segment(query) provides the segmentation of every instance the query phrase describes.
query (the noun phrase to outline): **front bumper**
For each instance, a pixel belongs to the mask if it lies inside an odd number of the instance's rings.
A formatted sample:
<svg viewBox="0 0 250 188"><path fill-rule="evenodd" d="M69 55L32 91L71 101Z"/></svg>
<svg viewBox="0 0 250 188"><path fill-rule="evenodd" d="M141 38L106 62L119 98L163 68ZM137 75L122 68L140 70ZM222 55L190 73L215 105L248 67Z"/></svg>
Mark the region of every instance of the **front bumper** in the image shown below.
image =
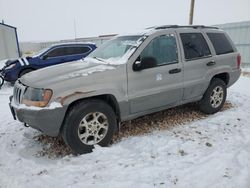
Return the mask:
<svg viewBox="0 0 250 188"><path fill-rule="evenodd" d="M12 97L10 97L10 104L9 102L10 109L15 120L16 117L19 121L20 121L27 124L27 125L40 131L46 135L53 136L58 136L61 127L67 110L67 106L66 106L59 108L52 109L34 110L22 109L18 109L12 106L11 103Z"/></svg>

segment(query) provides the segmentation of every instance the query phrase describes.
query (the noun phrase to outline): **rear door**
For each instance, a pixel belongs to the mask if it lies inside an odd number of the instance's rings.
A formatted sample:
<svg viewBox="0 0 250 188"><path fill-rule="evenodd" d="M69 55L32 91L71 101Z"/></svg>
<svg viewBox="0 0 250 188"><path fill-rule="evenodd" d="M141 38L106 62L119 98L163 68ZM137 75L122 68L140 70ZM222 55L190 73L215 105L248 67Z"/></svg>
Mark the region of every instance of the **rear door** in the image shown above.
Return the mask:
<svg viewBox="0 0 250 188"><path fill-rule="evenodd" d="M181 100L183 87L182 82L182 64L179 57L178 50L178 44L176 38L175 32L170 32L155 36L150 39L147 39L147 44L145 48L140 52L136 62L131 63L134 64L138 61L144 61L148 63L155 63L155 66L150 68L144 69L140 71L134 71L131 65L128 69L128 96L130 104L130 111L132 114L168 106L175 105Z"/></svg>
<svg viewBox="0 0 250 188"><path fill-rule="evenodd" d="M183 100L184 102L188 100L194 100L199 97L203 95L210 80L206 79L210 67L213 67L215 62L207 42L203 33L196 30L190 30L186 29L185 31L179 31L180 41L183 51L182 51L184 75L184 89Z"/></svg>

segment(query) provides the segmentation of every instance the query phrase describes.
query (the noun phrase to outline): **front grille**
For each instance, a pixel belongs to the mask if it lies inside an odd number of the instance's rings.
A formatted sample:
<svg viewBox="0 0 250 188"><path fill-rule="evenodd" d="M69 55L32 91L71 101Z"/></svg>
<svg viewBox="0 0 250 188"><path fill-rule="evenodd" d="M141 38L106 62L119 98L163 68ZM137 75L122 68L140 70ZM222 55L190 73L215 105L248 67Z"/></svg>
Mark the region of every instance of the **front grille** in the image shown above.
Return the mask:
<svg viewBox="0 0 250 188"><path fill-rule="evenodd" d="M18 80L15 84L13 94L13 99L15 104L20 104L22 100L22 98L26 88L26 86L25 86Z"/></svg>

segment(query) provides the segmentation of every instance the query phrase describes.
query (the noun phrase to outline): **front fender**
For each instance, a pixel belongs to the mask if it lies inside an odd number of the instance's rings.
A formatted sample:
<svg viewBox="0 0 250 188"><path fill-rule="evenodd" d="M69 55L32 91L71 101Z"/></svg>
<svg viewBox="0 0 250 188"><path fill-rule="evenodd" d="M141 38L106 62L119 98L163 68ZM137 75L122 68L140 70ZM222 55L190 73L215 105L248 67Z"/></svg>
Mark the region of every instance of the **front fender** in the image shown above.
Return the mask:
<svg viewBox="0 0 250 188"><path fill-rule="evenodd" d="M55 101L60 102L64 107L65 105L67 106L71 104L76 101L91 98L98 97L108 95L112 96L117 102L127 100L122 97L123 96L125 96L125 93L119 93L116 91L110 90L112 89L108 89L106 90L100 91L96 91L94 90L85 92L81 91L79 91L69 92L68 94L64 94L56 98Z"/></svg>

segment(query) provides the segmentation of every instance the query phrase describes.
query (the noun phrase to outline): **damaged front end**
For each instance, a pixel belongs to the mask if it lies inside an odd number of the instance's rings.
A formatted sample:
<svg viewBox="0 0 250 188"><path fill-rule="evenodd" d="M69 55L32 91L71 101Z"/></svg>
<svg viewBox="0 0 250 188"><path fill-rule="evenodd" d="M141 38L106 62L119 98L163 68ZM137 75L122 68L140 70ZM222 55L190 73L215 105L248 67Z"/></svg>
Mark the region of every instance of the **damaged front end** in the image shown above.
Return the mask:
<svg viewBox="0 0 250 188"><path fill-rule="evenodd" d="M14 87L14 91L13 96L10 97L10 101L9 106L14 119L18 119L19 121L24 123L24 124L36 129L47 135L52 136L58 136L62 124L67 110L68 106L63 106L59 103L55 102L48 104L52 95L52 90L44 89L37 89L26 86L18 80Z"/></svg>

